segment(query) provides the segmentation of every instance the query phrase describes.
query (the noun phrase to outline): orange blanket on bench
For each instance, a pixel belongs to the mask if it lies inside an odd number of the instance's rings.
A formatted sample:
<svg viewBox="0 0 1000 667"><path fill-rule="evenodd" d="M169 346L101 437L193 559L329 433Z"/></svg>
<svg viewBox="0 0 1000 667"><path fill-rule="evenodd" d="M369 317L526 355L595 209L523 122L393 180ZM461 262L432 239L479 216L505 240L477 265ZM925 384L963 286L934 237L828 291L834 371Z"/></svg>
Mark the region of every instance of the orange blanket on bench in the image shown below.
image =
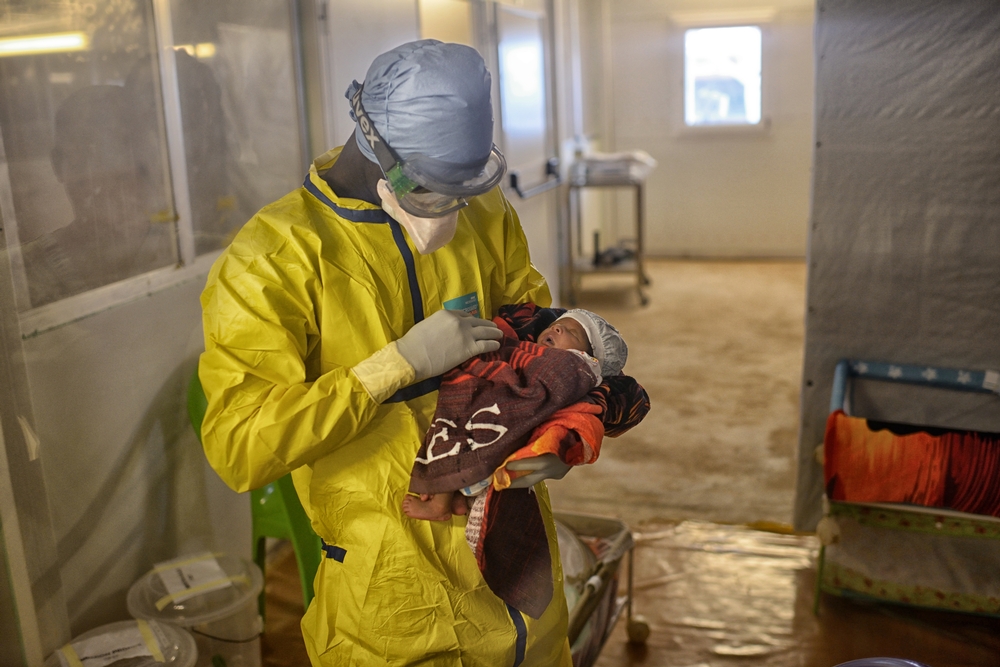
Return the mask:
<svg viewBox="0 0 1000 667"><path fill-rule="evenodd" d="M829 415L824 441L824 468L827 496L833 501L904 503L1000 517L1000 434L994 433L933 428L873 421L849 416L838 410Z"/></svg>

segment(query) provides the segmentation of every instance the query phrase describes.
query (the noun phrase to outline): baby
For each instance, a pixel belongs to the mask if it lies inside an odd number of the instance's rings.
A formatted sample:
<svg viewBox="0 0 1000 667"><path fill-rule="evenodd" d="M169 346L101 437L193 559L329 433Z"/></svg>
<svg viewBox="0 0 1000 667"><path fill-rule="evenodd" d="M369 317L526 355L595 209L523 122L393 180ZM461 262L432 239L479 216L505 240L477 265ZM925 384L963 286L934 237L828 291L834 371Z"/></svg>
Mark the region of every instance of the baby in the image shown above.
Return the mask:
<svg viewBox="0 0 1000 667"><path fill-rule="evenodd" d="M582 309L573 309L566 312L537 336L536 343L544 347L573 351L579 354L590 368L595 378L595 386L600 384L604 376L619 375L627 360L627 347L619 332L598 314ZM492 476L479 482L451 493L422 494L418 495L408 494L403 501L403 510L410 518L441 521L449 520L452 514L463 515L467 513L470 501L485 491L492 484Z"/></svg>

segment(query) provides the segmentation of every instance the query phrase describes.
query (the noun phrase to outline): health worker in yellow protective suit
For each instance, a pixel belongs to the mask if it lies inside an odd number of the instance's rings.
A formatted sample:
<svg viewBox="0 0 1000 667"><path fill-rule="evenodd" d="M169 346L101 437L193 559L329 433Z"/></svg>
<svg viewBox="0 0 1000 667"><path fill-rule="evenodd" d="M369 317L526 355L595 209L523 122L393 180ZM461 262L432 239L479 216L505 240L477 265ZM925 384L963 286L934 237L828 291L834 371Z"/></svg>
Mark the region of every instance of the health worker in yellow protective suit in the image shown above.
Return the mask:
<svg viewBox="0 0 1000 667"><path fill-rule="evenodd" d="M519 220L497 186L506 164L492 141L491 81L482 58L470 47L427 40L406 44L376 58L361 85L356 82L346 91L358 129L342 149L332 150L315 161L302 187L261 210L242 230L212 268L202 299L206 345L198 372L209 401L202 432L205 451L214 469L237 492L256 488L291 472L299 495L326 552L315 581L315 596L301 624L313 666L420 665L477 667L570 665L565 598L558 593L537 621L506 605L486 586L464 536L464 516L446 522L412 521L400 511L412 464L434 412L441 374L476 354L498 348L501 333L489 320L500 305L529 301L548 306L549 288L531 263ZM555 591L562 591L562 576L549 499L543 482L534 487L548 527ZM541 457L525 462L521 487L566 474L558 459Z"/></svg>

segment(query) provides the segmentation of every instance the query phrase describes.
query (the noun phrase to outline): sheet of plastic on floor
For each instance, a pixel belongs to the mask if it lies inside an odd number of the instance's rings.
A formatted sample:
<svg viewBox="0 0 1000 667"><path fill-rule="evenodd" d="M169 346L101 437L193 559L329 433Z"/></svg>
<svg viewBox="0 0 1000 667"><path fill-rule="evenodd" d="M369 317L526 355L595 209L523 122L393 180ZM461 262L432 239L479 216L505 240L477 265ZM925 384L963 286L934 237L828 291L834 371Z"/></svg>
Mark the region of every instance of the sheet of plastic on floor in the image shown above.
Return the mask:
<svg viewBox="0 0 1000 667"><path fill-rule="evenodd" d="M648 663L684 666L699 666L739 658L742 665L798 665L784 658L795 645L794 631L798 573L811 568L818 547L814 537L779 534L704 522L687 522L634 534L638 547L634 588L636 592L635 611L647 617L653 630L648 642L665 661ZM609 644L599 665L619 665L614 655L622 646Z"/></svg>
<svg viewBox="0 0 1000 667"><path fill-rule="evenodd" d="M679 523L646 524L632 532L636 541L633 612L647 617L652 631L645 645L627 644L624 620L616 626L596 664L600 667L633 665L687 667L829 667L862 657L887 656L907 658L938 667L1000 664L1000 621L968 615L915 609L895 605L862 603L824 594L819 615L813 613L816 576L815 561L819 544L814 536L781 534L737 526L688 521Z"/></svg>

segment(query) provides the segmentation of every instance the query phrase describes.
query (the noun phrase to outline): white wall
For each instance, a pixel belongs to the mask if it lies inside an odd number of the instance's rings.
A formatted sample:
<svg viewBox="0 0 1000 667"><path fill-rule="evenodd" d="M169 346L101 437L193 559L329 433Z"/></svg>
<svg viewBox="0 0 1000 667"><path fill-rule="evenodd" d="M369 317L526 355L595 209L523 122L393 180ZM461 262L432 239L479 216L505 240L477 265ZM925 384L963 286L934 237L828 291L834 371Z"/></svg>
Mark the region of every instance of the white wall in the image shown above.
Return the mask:
<svg viewBox="0 0 1000 667"><path fill-rule="evenodd" d="M326 127L328 147L341 146L356 127L349 114L349 105L344 93L354 79L363 82L369 66L378 55L400 44L419 39L417 0L365 0L361 2L326 2L326 19L321 26L324 32L323 46L327 68L325 73L328 86L326 112Z"/></svg>
<svg viewBox="0 0 1000 667"><path fill-rule="evenodd" d="M610 3L612 74L608 88L613 106L605 127L604 150L646 150L660 163L647 182L647 253L655 255L733 257L803 257L806 248L813 124L813 3L805 0L778 0L767 5L739 0L615 0ZM694 13L704 14L710 22L729 12L738 24L751 22L746 16L771 13L774 19L763 24L763 113L770 122L766 132L735 132L718 129L696 134L683 129L683 35ZM625 237L632 222L629 195L619 195L618 225Z"/></svg>

